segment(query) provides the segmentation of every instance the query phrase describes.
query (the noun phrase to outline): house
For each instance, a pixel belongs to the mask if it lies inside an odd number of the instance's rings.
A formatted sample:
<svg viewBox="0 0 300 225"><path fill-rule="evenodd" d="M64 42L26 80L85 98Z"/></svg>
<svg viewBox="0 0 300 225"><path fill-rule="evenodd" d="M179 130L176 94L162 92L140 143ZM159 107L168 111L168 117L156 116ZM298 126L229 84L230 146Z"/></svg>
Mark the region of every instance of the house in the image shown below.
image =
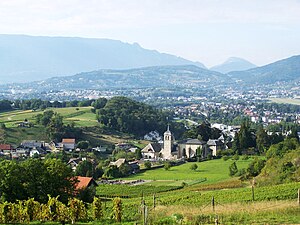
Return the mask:
<svg viewBox="0 0 300 225"><path fill-rule="evenodd" d="M118 159L118 160L114 162L110 162L109 166L116 166L118 169L121 165L126 164L128 164L130 168L129 174L135 173L139 172L140 168L138 164L138 161L130 162L126 162L128 161L124 158L122 158Z"/></svg>
<svg viewBox="0 0 300 225"><path fill-rule="evenodd" d="M74 139L62 139L62 142L61 142L63 146L63 149L66 150L74 150L76 146L76 140Z"/></svg>
<svg viewBox="0 0 300 225"><path fill-rule="evenodd" d="M13 147L9 144L0 144L0 152L4 153L2 154L5 155L10 155L13 149Z"/></svg>
<svg viewBox="0 0 300 225"><path fill-rule="evenodd" d="M17 149L13 152L12 153L12 158L27 157L29 155L30 149L26 148L18 147L20 148L15 148Z"/></svg>
<svg viewBox="0 0 300 225"><path fill-rule="evenodd" d="M30 150L29 155L30 157L34 157L36 155L45 155L47 152L43 149L38 147L34 147L34 148Z"/></svg>
<svg viewBox="0 0 300 225"><path fill-rule="evenodd" d="M118 159L118 160L114 162L110 162L110 164L108 165L113 166L117 166L119 168L122 164L126 163L126 159L125 158L122 158Z"/></svg>
<svg viewBox="0 0 300 225"><path fill-rule="evenodd" d="M93 151L100 152L106 152L107 150L107 148L103 146L97 146L96 148L92 148Z"/></svg>
<svg viewBox="0 0 300 225"><path fill-rule="evenodd" d="M92 186L93 187L99 186L98 185L95 180L91 177L87 177L77 176L78 183L76 183L75 188L75 190L83 190L87 188Z"/></svg>
<svg viewBox="0 0 300 225"><path fill-rule="evenodd" d="M153 141L161 141L162 139L159 134L158 131L152 131L148 133L149 134L144 135L144 140Z"/></svg>
<svg viewBox="0 0 300 225"><path fill-rule="evenodd" d="M132 146L133 148L132 144L128 143L119 143L115 144L115 146L116 149L126 150L130 149Z"/></svg>
<svg viewBox="0 0 300 225"><path fill-rule="evenodd" d="M72 168L73 171L75 171L78 165L82 160L79 158L71 158L67 164L68 165Z"/></svg>
<svg viewBox="0 0 300 225"><path fill-rule="evenodd" d="M132 171L133 172L130 172L134 174L139 172L140 171L140 167L138 161L133 161L135 162L130 162L128 163Z"/></svg>
<svg viewBox="0 0 300 225"><path fill-rule="evenodd" d="M22 147L31 149L35 147L43 148L41 147L43 147L43 143L41 141L31 140L26 140L22 141L21 145Z"/></svg>
<svg viewBox="0 0 300 225"><path fill-rule="evenodd" d="M142 156L145 159L153 159L157 160L159 158L159 154L162 148L161 144L157 143L149 143L148 145L141 150Z"/></svg>

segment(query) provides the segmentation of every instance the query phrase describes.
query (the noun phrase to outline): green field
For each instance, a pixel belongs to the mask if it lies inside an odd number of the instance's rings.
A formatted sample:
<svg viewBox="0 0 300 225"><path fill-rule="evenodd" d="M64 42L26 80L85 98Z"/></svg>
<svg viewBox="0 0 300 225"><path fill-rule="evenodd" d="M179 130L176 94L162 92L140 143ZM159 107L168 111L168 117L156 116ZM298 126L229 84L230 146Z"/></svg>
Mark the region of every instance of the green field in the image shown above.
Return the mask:
<svg viewBox="0 0 300 225"><path fill-rule="evenodd" d="M190 166L195 163L191 162L179 166L171 167L169 171L162 168L152 170L148 170L144 172L125 178L127 180L133 179L152 180L154 185L158 185L160 183L165 186L167 182L169 186L170 185L181 185L183 181L188 184L193 183L198 180L201 181L204 177L208 180L202 183L213 183L222 181L230 179L228 167L234 161L230 160L225 161L222 159L217 159L203 162L197 162L198 168L196 171L191 170ZM240 160L236 161L238 169L246 168L252 159L246 160Z"/></svg>
<svg viewBox="0 0 300 225"><path fill-rule="evenodd" d="M63 116L64 120L65 123L74 122L76 127L77 126L88 126L86 127L96 126L98 123L96 119L96 115L95 114L91 112L91 107L69 107L67 108L50 108L47 110L52 110L58 113ZM25 120L26 119L30 122L35 122L35 116L44 112L42 111L25 110L23 111L19 110L15 110L13 111L12 111L0 113L0 123L5 123L6 127L17 127L19 123Z"/></svg>
<svg viewBox="0 0 300 225"><path fill-rule="evenodd" d="M223 224L297 224L300 220L300 208L297 203L297 193L300 186L299 182L277 185L260 187L259 184L254 188L254 201L251 187L249 181L241 182L237 177L231 178L228 174L228 166L234 161L228 160L216 159L197 163L199 169L195 171L190 170L190 166L194 163L188 163L178 166L171 167L169 171L162 169L149 170L143 173L131 176L125 179L134 179L155 180L134 186L122 185L99 185L97 188L97 193L102 196L106 195L109 197L118 196L122 197L123 205L123 216L125 221L141 221L140 207L141 201L141 193L144 193L144 200L149 212L148 218L149 224L214 224L216 217ZM245 168L250 163L252 159L246 160L238 160L236 165L240 168ZM206 177L208 181L194 184L200 177ZM191 183L183 186L180 184L187 181ZM212 207L212 199L214 197L215 207ZM107 206L112 207L110 202L106 202ZM171 190L177 185L179 189ZM182 220L177 220L178 215ZM156 207L154 211L154 201Z"/></svg>
<svg viewBox="0 0 300 225"><path fill-rule="evenodd" d="M300 99L296 99L284 98L269 98L270 101L275 103L284 104L289 104L300 105Z"/></svg>

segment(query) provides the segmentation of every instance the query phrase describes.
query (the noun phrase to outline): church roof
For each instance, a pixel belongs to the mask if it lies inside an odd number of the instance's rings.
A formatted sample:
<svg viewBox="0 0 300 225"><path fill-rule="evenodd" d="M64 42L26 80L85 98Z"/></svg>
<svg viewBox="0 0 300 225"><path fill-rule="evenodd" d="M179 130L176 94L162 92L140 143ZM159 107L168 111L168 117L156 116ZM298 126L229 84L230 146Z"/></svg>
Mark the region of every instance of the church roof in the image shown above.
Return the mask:
<svg viewBox="0 0 300 225"><path fill-rule="evenodd" d="M189 139L184 140L179 143L179 144L183 144L196 145L202 145L206 143L203 141L201 141L197 139L193 139L189 138Z"/></svg>
<svg viewBox="0 0 300 225"><path fill-rule="evenodd" d="M149 148L151 148L155 151L153 152L160 152L162 148L162 145L158 143L150 143L141 151L143 152L147 152Z"/></svg>

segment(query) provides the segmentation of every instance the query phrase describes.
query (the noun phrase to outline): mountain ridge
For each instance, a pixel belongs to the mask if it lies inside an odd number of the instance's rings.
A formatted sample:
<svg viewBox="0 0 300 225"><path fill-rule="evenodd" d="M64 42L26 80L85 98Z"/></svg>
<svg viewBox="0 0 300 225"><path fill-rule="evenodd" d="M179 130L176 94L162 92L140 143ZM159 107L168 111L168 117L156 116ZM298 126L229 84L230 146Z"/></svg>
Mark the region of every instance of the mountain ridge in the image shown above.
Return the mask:
<svg viewBox="0 0 300 225"><path fill-rule="evenodd" d="M182 65L191 64L206 68L203 64L198 62L194 62L177 56L166 53L161 53L156 50L151 50L143 48L137 43L130 44L118 40L95 38L65 37L57 37L37 36L0 34L0 82L6 83L10 82L22 82L33 81L39 79L45 79L56 76L72 75L84 71L91 71L101 69L119 69L140 68L150 66L175 65Z"/></svg>
<svg viewBox="0 0 300 225"><path fill-rule="evenodd" d="M222 73L227 73L235 71L242 71L247 70L252 68L257 67L257 66L250 62L244 59L236 57L229 57L224 63L211 67L210 70L216 71Z"/></svg>
<svg viewBox="0 0 300 225"><path fill-rule="evenodd" d="M199 85L205 85L212 84L227 83L230 79L228 76L217 72L198 67L194 65L179 65L175 66L165 66L147 67L122 70L111 70L106 69L80 73L70 76L48 78L44 80L20 84L11 84L1 85L0 88L6 88L15 89L19 88L28 89L33 89L42 91L53 90L64 90L87 89L109 89L132 88L166 87L174 86L181 87L196 87Z"/></svg>
<svg viewBox="0 0 300 225"><path fill-rule="evenodd" d="M288 82L299 81L300 79L300 55L295 55L288 58L282 59L269 64L244 71L234 71L227 74L233 79L248 83L262 83L267 84L274 83L280 81L284 81Z"/></svg>

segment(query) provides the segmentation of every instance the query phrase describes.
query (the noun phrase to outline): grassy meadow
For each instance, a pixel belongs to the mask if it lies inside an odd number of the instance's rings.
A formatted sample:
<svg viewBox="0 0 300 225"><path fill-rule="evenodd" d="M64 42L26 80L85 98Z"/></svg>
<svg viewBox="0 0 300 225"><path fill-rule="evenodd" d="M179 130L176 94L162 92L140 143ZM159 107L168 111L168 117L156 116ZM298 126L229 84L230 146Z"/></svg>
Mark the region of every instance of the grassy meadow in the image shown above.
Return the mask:
<svg viewBox="0 0 300 225"><path fill-rule="evenodd" d="M126 180L135 179L150 180L152 181L146 184L160 185L181 185L183 181L188 184L200 182L202 182L205 177L206 181L202 184L207 184L219 182L230 179L232 179L229 175L229 165L233 163L233 160L230 159L226 161L222 159L217 159L208 161L200 162L191 162L187 163L177 166L171 167L168 171L162 168L151 170L147 170L141 173L127 177ZM236 162L238 169L246 168L252 159L243 160L241 159ZM197 163L198 169L194 171L190 169L191 165Z"/></svg>
<svg viewBox="0 0 300 225"><path fill-rule="evenodd" d="M65 124L66 123L74 122L76 127L77 126L82 126L87 127L96 126L97 124L96 115L90 111L92 107L69 107L65 108L50 108L46 110L53 110L53 111L58 113L63 116ZM28 110L15 110L13 111L12 111L0 113L0 123L5 123L6 127L17 127L19 123L25 120L26 119L30 122L34 122L35 120L35 115L43 113L43 111L37 110L38 111Z"/></svg>

